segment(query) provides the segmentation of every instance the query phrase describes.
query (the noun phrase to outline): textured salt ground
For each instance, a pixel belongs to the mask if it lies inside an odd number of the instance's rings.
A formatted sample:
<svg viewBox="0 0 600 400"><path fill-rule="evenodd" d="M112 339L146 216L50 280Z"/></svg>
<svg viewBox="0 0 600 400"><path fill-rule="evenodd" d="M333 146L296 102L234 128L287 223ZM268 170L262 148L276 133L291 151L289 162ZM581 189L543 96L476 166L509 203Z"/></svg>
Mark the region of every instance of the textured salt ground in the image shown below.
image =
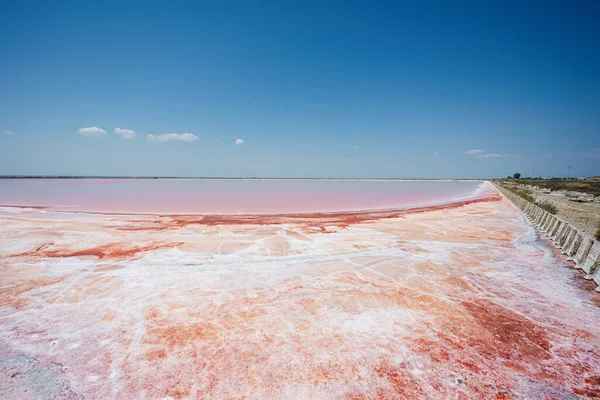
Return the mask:
<svg viewBox="0 0 600 400"><path fill-rule="evenodd" d="M308 216L270 220L246 218L205 221L180 217L140 217L84 215L68 218L61 214L30 209L0 211L0 393L7 398L363 398L600 398L600 338L598 297L576 269L543 240L507 200L492 195L482 201L365 218Z"/></svg>

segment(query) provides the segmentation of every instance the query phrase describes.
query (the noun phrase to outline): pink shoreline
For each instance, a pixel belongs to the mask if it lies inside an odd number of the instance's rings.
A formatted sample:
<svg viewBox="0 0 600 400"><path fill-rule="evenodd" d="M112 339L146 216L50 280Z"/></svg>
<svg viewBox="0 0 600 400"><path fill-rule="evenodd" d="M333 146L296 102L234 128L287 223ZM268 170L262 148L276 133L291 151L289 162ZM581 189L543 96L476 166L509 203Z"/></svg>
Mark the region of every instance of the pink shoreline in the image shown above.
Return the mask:
<svg viewBox="0 0 600 400"><path fill-rule="evenodd" d="M10 208L24 210L42 210L60 214L96 215L135 216L183 217L226 218L267 218L271 217L278 218L325 218L335 216L344 216L369 214L373 215L382 214L415 212L415 210L453 208L457 206L469 204L484 201L496 200L497 193L489 193L482 196L464 199L465 200L454 200L442 202L437 202L420 206L411 206L392 208L330 211L283 212L265 213L241 213L237 214L229 213L175 213L153 212L102 211L84 210L60 210L51 205L22 205L0 204L0 208Z"/></svg>

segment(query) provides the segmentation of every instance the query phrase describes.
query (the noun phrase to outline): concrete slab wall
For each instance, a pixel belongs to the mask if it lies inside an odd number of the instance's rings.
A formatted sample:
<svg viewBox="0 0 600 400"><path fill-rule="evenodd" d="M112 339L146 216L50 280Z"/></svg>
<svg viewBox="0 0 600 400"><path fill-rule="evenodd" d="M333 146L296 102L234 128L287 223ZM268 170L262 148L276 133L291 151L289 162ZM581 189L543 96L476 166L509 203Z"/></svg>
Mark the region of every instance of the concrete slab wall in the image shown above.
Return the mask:
<svg viewBox="0 0 600 400"><path fill-rule="evenodd" d="M566 254L570 256L569 252L573 245L575 239L577 235L577 231L576 230L572 228L563 246L562 245L563 254Z"/></svg>
<svg viewBox="0 0 600 400"><path fill-rule="evenodd" d="M561 249L565 247L567 240L573 228L569 225L566 225L566 226L560 238L559 237L558 245Z"/></svg>
<svg viewBox="0 0 600 400"><path fill-rule="evenodd" d="M575 256L573 255L577 252L580 245L583 240L583 235L579 232L577 232L573 240L572 244L567 250L567 255L570 257Z"/></svg>
<svg viewBox="0 0 600 400"><path fill-rule="evenodd" d="M591 248L585 260L582 265L582 269L585 273L589 275L589 279L592 279L594 274L597 272L598 263L600 262L600 243L596 241Z"/></svg>
<svg viewBox="0 0 600 400"><path fill-rule="evenodd" d="M558 222L556 218L552 215L551 214L549 220L544 229L544 233L549 233L557 222Z"/></svg>
<svg viewBox="0 0 600 400"><path fill-rule="evenodd" d="M584 232L579 230L568 222L561 219L551 214L532 203L499 185L493 184L499 192L500 192L522 211L526 217L539 231L547 236L563 253L569 256L569 260L573 262L575 268L581 269L586 273L585 279L591 280L599 286L595 289L600 293L600 242L596 240Z"/></svg>
<svg viewBox="0 0 600 400"><path fill-rule="evenodd" d="M541 228L546 222L550 215L549 213L543 212L542 213L542 219L541 219L539 224L537 224L538 228L542 229Z"/></svg>

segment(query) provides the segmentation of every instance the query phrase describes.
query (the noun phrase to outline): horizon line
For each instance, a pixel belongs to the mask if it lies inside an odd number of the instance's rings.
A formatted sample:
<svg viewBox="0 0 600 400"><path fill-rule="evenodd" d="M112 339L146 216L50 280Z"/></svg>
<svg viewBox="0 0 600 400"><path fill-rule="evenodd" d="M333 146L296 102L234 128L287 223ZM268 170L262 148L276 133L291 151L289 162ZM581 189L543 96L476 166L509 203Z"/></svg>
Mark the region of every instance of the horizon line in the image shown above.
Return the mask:
<svg viewBox="0 0 600 400"><path fill-rule="evenodd" d="M246 177L192 176L124 176L102 175L0 175L0 179L163 179L218 180L478 180L501 179L501 178L445 178L431 178L419 177L415 178L401 177L309 177L258 177L254 176Z"/></svg>

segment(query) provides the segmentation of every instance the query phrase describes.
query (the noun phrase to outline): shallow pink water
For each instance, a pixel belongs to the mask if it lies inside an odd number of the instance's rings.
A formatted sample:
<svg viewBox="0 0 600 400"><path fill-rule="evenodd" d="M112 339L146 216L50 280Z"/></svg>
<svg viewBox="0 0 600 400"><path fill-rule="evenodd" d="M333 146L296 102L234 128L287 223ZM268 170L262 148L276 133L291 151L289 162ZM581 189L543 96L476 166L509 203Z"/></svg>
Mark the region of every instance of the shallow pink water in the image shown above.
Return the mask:
<svg viewBox="0 0 600 400"><path fill-rule="evenodd" d="M21 206L47 206L54 209L74 211L144 213L185 214L237 214L323 212L391 209L436 204L473 198L485 191L481 181L456 182L438 181L381 181L287 180L206 180L172 179L39 179L14 180L0 180L0 205Z"/></svg>

